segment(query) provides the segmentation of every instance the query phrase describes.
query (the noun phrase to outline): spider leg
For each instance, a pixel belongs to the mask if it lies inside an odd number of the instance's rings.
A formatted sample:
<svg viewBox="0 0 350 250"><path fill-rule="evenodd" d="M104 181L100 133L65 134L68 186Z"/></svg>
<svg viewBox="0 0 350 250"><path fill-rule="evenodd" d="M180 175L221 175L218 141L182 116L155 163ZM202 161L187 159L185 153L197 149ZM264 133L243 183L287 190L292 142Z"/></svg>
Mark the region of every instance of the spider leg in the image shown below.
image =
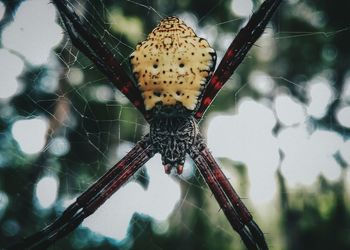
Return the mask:
<svg viewBox="0 0 350 250"><path fill-rule="evenodd" d="M79 17L69 5L69 2L65 0L53 0L54 5L57 7L67 32L71 40L73 45L86 55L97 67L101 72L105 74L118 90L122 92L131 102L145 117L147 120L147 114L145 110L143 99L140 92L132 80L124 70L119 62L114 56L97 37L90 33L84 26Z"/></svg>
<svg viewBox="0 0 350 250"><path fill-rule="evenodd" d="M222 171L207 147L200 139L199 141L190 153L191 158L193 159L198 169L210 188L233 229L238 232L242 240L248 249L261 250L266 250L268 247L262 231L254 221L250 213Z"/></svg>
<svg viewBox="0 0 350 250"><path fill-rule="evenodd" d="M219 91L227 81L236 69L241 63L252 46L255 43L265 30L267 24L282 0L266 0L260 7L251 17L247 24L239 32L227 50L223 58L204 91L202 100L195 114L195 119L200 120L208 107L211 103Z"/></svg>
<svg viewBox="0 0 350 250"><path fill-rule="evenodd" d="M126 155L113 167L96 182L86 191L77 198L76 201L67 208L60 217L51 224L38 232L9 247L8 250L21 249L45 249L53 243L68 234L81 224L84 219L93 213L112 195L135 174L135 172L143 166L154 154L152 147L149 142L148 137L145 137Z"/></svg>
<svg viewBox="0 0 350 250"><path fill-rule="evenodd" d="M217 181L218 181L226 195L233 204L234 208L235 209L243 224L247 226L257 244L262 247L263 250L268 248L262 231L254 221L252 216L232 186L227 178L224 174L212 155L207 147L206 147L201 151L201 155L204 159L210 168Z"/></svg>
<svg viewBox="0 0 350 250"><path fill-rule="evenodd" d="M195 158L194 161L198 169L210 188L215 197L228 220L235 231L238 232L248 249L257 249L253 239L250 234L244 226L244 225L240 220L238 215L230 201L224 192L222 188L217 182L214 175L211 171L209 166L203 158L199 156L199 157Z"/></svg>

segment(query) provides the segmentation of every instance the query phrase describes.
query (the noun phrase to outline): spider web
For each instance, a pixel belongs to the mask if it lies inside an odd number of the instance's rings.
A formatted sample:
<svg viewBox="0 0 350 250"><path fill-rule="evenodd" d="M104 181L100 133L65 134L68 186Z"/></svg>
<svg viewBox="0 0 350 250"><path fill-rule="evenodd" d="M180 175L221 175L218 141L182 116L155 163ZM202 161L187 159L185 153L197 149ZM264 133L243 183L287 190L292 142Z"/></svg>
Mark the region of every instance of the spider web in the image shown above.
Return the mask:
<svg viewBox="0 0 350 250"><path fill-rule="evenodd" d="M340 63L348 51L339 41L349 39L349 23L326 22L325 7L296 1L290 1L279 9L274 20L240 67L217 97L201 125L209 146L235 188L263 230L271 249L286 249L290 223L287 211L301 211L309 206L305 200L312 198L322 217L330 218L333 207L337 197L349 194L349 175L348 170L350 150L349 129L350 78L344 63ZM5 184L1 196L2 234L1 241L40 229L60 214L67 205L127 153L131 148L148 130L148 126L140 114L109 82L84 55L71 45L66 35L45 63L37 63L14 48L8 49L27 63L22 79L23 87L12 96L1 99L1 114L2 124L8 124L12 130L1 132L3 144L0 160L4 175L1 181ZM183 176L165 175L160 159L156 156L77 230L55 245L53 249L210 249L244 249L240 240L230 227L211 193L188 158ZM83 1L71 0L71 4L91 33L95 34L117 56L125 70L130 73L128 57L137 43L143 40L162 17L174 15L181 17L201 37L206 38L217 51L219 61L240 27L244 24L247 1L207 1L203 4L192 1L165 4L161 1ZM20 188L9 185L20 176L24 183ZM34 137L21 137L21 129ZM345 190L339 191L336 186L342 185ZM3 33L1 45L6 46ZM39 140L38 150L32 149ZM27 149L23 141L30 141ZM12 204L20 204L15 210ZM283 10L290 7L292 11ZM47 32L43 27L41 33Z"/></svg>

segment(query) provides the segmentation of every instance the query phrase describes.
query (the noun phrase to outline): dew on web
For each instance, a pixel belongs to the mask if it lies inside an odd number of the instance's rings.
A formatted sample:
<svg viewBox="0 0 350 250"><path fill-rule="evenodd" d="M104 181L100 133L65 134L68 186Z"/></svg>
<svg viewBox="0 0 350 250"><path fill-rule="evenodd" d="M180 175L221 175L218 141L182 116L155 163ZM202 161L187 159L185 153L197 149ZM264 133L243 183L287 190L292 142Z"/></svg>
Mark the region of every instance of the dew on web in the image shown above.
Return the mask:
<svg viewBox="0 0 350 250"><path fill-rule="evenodd" d="M314 221L323 228L334 228L338 206L345 204L341 227L348 228L350 224L349 200L350 184L349 172L350 132L349 72L347 63L350 26L340 20L349 17L325 4L317 6L298 1L289 1L278 9L277 15L239 68L216 98L200 125L209 147L219 162L228 178L263 230L272 249L289 244L291 228L298 228L295 237L302 242L308 234L307 228L322 235L310 221ZM63 212L68 205L127 153L149 128L143 117L82 52L74 47L59 22L53 6L46 0L29 0L18 4L17 11L9 15L6 1L0 2L0 10L5 13L0 20L1 49L0 58L0 244L29 234L42 228ZM103 249L113 246L119 249L217 249L244 249L240 238L234 233L207 186L190 159L186 159L184 175L165 175L161 161L157 155L94 214L65 239L55 243L58 248L75 249ZM226 50L251 11L253 1L223 1L198 4L194 1L181 1L166 4L162 1L83 1L73 0L68 3L79 15L86 28L107 46L131 77L129 55L163 17L177 15L190 25L199 36L206 38L217 51L219 63ZM340 239L334 246L345 249L350 246L348 239ZM311 238L306 243L313 247L317 242ZM39 9L46 17L37 15ZM342 230L335 228L331 234Z"/></svg>

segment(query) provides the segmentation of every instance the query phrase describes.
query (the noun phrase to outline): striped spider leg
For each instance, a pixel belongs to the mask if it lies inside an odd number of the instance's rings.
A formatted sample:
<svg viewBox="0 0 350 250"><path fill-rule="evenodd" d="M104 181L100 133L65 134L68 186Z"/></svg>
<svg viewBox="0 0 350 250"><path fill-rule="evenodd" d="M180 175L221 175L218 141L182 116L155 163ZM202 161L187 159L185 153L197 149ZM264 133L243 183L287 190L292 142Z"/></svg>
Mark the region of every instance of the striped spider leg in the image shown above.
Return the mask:
<svg viewBox="0 0 350 250"><path fill-rule="evenodd" d="M189 154L195 163L199 171L205 180L211 190L229 222L234 230L239 234L242 240L248 249L268 249L263 233L254 220L252 216L224 174L207 147L199 134L196 143L195 142Z"/></svg>
<svg viewBox="0 0 350 250"><path fill-rule="evenodd" d="M52 1L60 12L62 21L73 45L77 48L94 63L101 72L106 75L118 90L122 92L139 111L146 116L145 108L141 94L134 83L132 78L129 77L113 54L109 51L99 39L88 31L80 20L78 16L73 10L73 8L67 0L54 0Z"/></svg>
<svg viewBox="0 0 350 250"><path fill-rule="evenodd" d="M218 93L243 60L250 49L262 34L265 30L266 26L282 0L266 0L252 16L244 28L241 29L230 45L218 67L209 82L208 85L204 91L202 100L196 112L195 117L198 121L201 119L206 110L210 105Z"/></svg>
<svg viewBox="0 0 350 250"><path fill-rule="evenodd" d="M83 193L63 212L61 216L52 223L40 231L16 243L8 248L12 250L31 249L45 249L47 248L56 241L68 234L80 225L83 221L86 218L92 214L112 195L134 175L154 154L147 135L136 144L132 150L128 153L115 165Z"/></svg>

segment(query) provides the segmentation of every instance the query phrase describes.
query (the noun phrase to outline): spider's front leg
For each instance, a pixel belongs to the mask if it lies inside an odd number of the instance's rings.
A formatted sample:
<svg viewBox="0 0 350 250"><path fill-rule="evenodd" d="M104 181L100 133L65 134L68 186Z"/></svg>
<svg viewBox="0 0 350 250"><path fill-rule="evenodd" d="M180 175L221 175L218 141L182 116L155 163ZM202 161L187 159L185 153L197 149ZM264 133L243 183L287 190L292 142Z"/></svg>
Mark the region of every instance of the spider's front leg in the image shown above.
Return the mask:
<svg viewBox="0 0 350 250"><path fill-rule="evenodd" d="M188 153L194 161L198 169L213 193L221 208L234 230L238 232L247 248L251 250L266 250L268 247L262 231L254 221L252 216L236 192L233 188L210 152L200 134L198 132L196 140L191 149Z"/></svg>
<svg viewBox="0 0 350 250"><path fill-rule="evenodd" d="M73 9L73 5L66 0L53 0L53 2L60 14L63 23L73 45L92 61L101 72L106 75L118 90L122 92L141 113L148 119L148 115L145 109L142 97L134 82L124 70L122 66L117 59L97 37L89 32Z"/></svg>
<svg viewBox="0 0 350 250"><path fill-rule="evenodd" d="M199 106L195 114L195 118L199 121L218 93L244 59L246 55L254 44L263 33L268 23L279 5L284 0L265 0L260 7L251 17L245 27L241 29L227 50L223 58L210 80L203 94L203 97Z"/></svg>
<svg viewBox="0 0 350 250"><path fill-rule="evenodd" d="M76 201L67 208L60 217L51 224L42 230L9 247L8 250L37 249L45 249L55 242L59 239L67 235L81 224L85 218L89 216L93 213L112 195L135 174L135 172L139 169L154 155L153 148L149 140L149 136L145 136L130 152L86 191L77 198Z"/></svg>

